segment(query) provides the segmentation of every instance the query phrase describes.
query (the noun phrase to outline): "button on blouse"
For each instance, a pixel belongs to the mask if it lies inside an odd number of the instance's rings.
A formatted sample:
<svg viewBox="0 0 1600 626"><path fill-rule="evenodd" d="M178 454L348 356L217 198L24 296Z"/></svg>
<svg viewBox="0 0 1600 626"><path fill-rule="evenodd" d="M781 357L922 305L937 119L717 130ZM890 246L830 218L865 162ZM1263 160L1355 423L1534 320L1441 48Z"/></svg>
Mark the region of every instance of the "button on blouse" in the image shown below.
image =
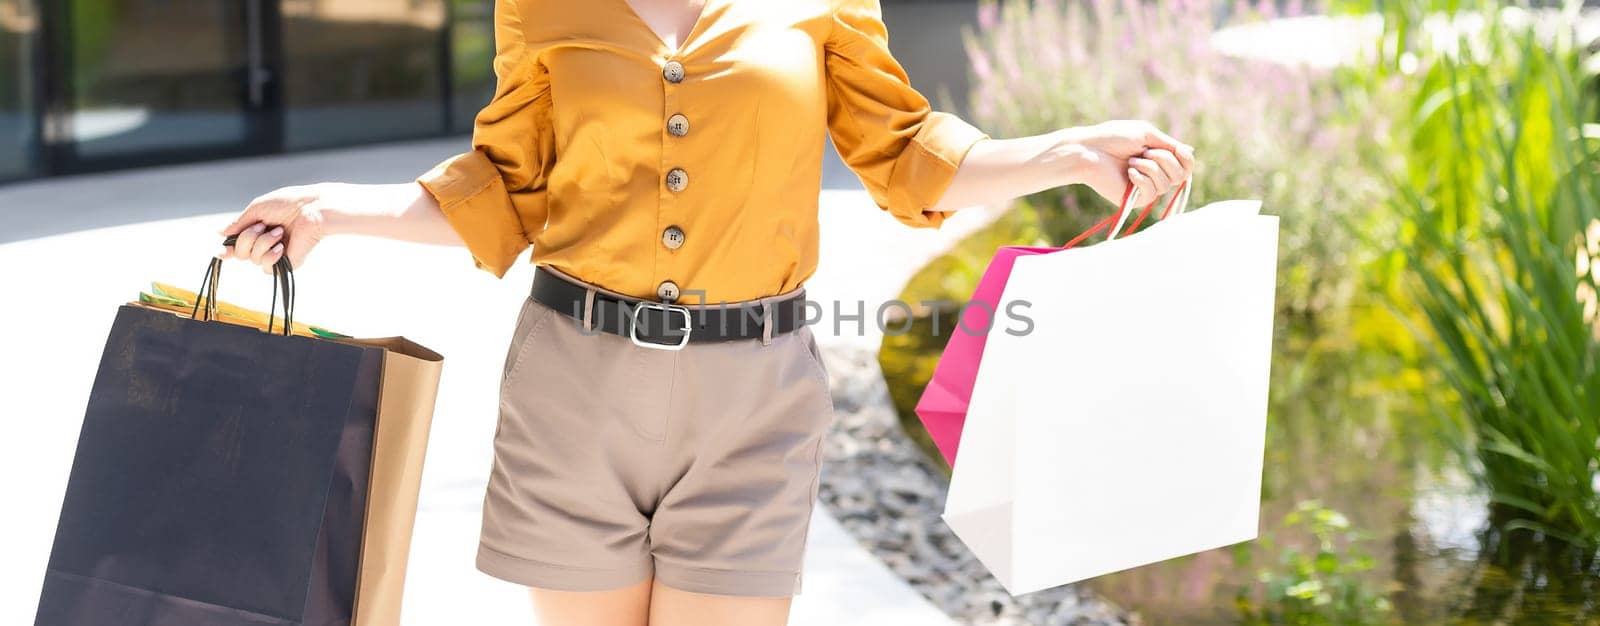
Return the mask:
<svg viewBox="0 0 1600 626"><path fill-rule="evenodd" d="M932 110L890 51L878 0L709 0L679 49L670 49L624 0L496 0L496 93L476 117L471 150L451 158L418 177L463 241L476 267L502 277L530 245L530 261L631 296L694 303L734 302L790 292L815 273L818 256L818 206L825 132L879 208L912 227L938 227L948 214L933 210L971 146L989 136L952 114Z"/></svg>

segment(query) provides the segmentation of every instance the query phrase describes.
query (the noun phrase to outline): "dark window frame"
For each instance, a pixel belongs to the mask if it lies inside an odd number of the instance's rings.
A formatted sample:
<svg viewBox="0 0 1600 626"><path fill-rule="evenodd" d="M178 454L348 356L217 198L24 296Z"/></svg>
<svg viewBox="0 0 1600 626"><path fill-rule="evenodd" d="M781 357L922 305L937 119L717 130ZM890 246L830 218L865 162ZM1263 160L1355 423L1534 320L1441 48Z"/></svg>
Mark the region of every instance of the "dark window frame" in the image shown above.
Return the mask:
<svg viewBox="0 0 1600 626"><path fill-rule="evenodd" d="M457 136L464 134L454 123L458 107L453 72L455 58L453 30L458 11L451 0L441 0L445 16L433 37L437 68L439 123L433 130L424 130L413 135L292 149L286 148L286 108L281 81L284 67L282 0L260 0L264 66L274 75L261 109L249 112L252 125L260 125L260 134L251 140L255 145L234 144L217 148L186 148L144 151L122 155L79 159L73 153L70 128L73 97L70 72L73 67L69 3L50 0L23 0L40 22L28 47L33 71L29 75L32 123L25 166L20 173L0 174L0 184L124 170L147 167L288 154L298 154Z"/></svg>

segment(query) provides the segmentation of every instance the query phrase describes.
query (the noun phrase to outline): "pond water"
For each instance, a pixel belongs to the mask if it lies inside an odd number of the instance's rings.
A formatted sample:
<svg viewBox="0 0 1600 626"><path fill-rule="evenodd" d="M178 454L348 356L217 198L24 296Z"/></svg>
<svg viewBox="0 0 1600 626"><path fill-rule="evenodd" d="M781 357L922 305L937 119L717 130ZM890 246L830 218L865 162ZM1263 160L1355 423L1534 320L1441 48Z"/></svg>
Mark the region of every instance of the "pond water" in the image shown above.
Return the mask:
<svg viewBox="0 0 1600 626"><path fill-rule="evenodd" d="M1368 374L1361 354L1332 354L1288 344L1275 353L1259 540L1101 577L1085 583L1138 616L1140 624L1457 624L1600 625L1600 557L1554 541L1541 542L1529 533L1506 533L1486 500L1458 466L1427 418L1396 400L1388 385ZM886 338L879 357L903 423L914 438L925 439L911 410L943 347L923 317L908 335ZM1284 519L1299 507L1303 511L1291 523Z"/></svg>

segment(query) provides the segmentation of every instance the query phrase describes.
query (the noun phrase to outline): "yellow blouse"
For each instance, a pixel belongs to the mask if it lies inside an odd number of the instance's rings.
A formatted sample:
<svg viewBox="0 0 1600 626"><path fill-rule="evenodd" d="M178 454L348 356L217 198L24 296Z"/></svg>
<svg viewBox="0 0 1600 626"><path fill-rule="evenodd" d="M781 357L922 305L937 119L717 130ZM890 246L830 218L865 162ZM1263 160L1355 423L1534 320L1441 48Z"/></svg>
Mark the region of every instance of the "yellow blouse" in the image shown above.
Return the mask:
<svg viewBox="0 0 1600 626"><path fill-rule="evenodd" d="M814 273L818 257L818 206L825 130L878 206L912 227L938 227L948 213L932 211L972 144L989 136L952 114L933 111L890 52L878 0L709 0L679 50L670 49L625 0L496 0L496 93L476 117L472 150L447 160L418 178L466 244L476 267L502 277L523 250L532 245L531 261L626 295L691 304L741 301L793 291Z"/></svg>

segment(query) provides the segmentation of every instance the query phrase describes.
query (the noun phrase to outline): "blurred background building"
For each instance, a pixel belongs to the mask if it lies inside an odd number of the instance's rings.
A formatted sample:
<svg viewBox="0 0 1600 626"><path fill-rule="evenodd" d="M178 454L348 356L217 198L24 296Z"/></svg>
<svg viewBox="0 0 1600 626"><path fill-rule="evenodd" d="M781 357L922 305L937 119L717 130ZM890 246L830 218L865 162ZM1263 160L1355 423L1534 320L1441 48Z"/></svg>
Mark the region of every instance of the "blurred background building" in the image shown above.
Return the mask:
<svg viewBox="0 0 1600 626"><path fill-rule="evenodd" d="M470 132L473 116L492 93L492 0L0 0L0 182L141 166L300 151ZM975 0L884 2L895 48L918 84L933 98L939 93L965 94L966 64L959 42L959 25L972 19Z"/></svg>

